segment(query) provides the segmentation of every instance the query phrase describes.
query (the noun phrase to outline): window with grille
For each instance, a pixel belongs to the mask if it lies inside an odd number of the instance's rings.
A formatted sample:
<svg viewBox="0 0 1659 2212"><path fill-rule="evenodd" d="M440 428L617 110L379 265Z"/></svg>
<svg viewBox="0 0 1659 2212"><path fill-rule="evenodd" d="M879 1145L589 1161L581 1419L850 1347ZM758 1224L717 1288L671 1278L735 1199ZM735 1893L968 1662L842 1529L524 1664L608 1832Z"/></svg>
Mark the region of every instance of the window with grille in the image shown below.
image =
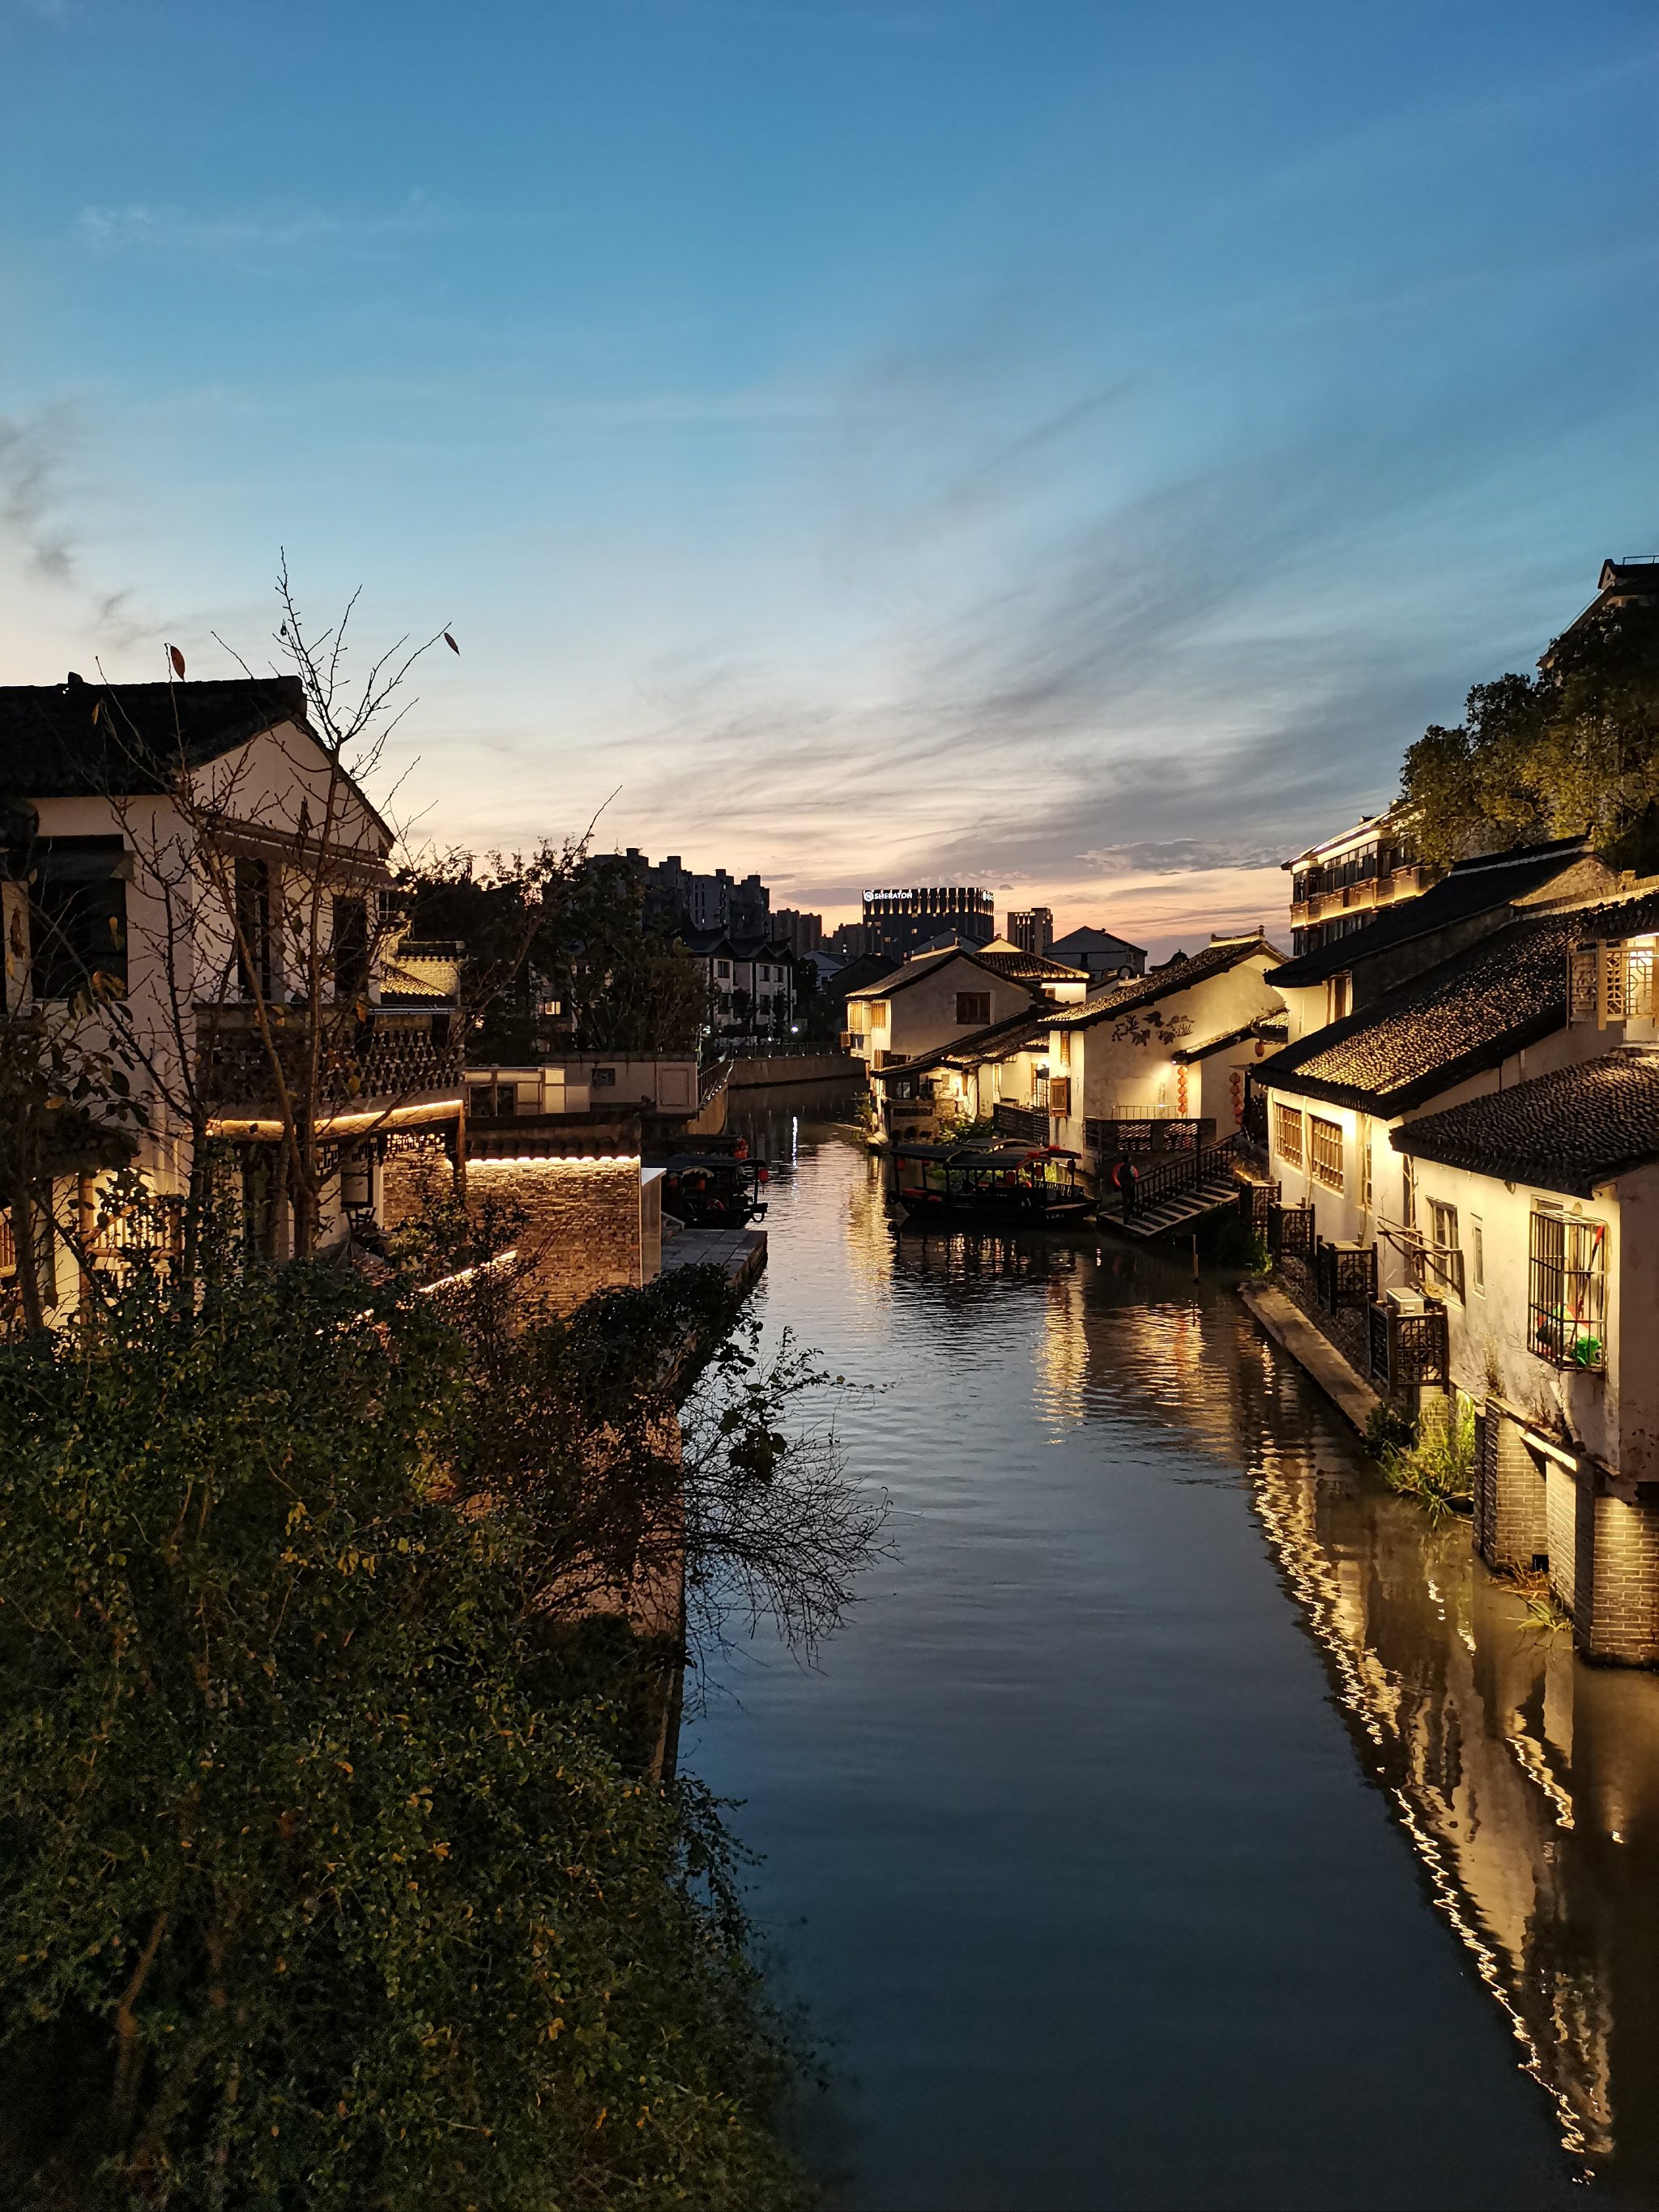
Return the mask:
<svg viewBox="0 0 1659 2212"><path fill-rule="evenodd" d="M1374 1200L1371 1127L1370 1118L1362 1115L1358 1120L1357 1136L1360 1177L1360 1205L1365 1212L1372 1211Z"/></svg>
<svg viewBox="0 0 1659 2212"><path fill-rule="evenodd" d="M988 1024L991 1018L989 993L958 992L956 997L956 1022L960 1026L981 1026Z"/></svg>
<svg viewBox="0 0 1659 2212"><path fill-rule="evenodd" d="M1066 1077L1051 1077L1048 1084L1048 1106L1050 1113L1056 1115L1066 1115L1070 1114L1070 1079Z"/></svg>
<svg viewBox="0 0 1659 2212"><path fill-rule="evenodd" d="M1317 1115L1308 1117L1310 1164L1314 1178L1326 1187L1340 1193L1343 1188L1343 1133L1340 1125Z"/></svg>
<svg viewBox="0 0 1659 2212"><path fill-rule="evenodd" d="M1286 1166L1299 1167L1303 1164L1303 1115L1301 1110L1276 1102L1274 1109L1274 1131L1275 1148Z"/></svg>
<svg viewBox="0 0 1659 2212"><path fill-rule="evenodd" d="M1529 1345L1535 1355L1558 1367L1599 1370L1604 1366L1607 1224L1539 1209L1531 1217Z"/></svg>
<svg viewBox="0 0 1659 2212"><path fill-rule="evenodd" d="M1476 1292L1485 1294L1484 1249L1484 1225L1479 1218L1471 1218L1471 1254L1473 1287Z"/></svg>

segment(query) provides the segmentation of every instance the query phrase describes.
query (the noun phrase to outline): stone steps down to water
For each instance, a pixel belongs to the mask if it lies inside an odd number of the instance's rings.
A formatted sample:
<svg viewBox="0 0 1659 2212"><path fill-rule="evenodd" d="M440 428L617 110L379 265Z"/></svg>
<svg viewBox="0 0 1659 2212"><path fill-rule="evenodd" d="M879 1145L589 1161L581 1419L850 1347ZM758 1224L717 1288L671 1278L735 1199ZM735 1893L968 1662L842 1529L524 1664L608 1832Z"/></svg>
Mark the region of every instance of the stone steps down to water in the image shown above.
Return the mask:
<svg viewBox="0 0 1659 2212"><path fill-rule="evenodd" d="M1097 1216L1100 1225L1137 1238L1154 1237L1187 1226L1213 1212L1237 1206L1238 1182L1229 1174L1212 1176L1201 1184L1174 1194L1144 1207L1125 1219L1120 1198L1102 1201Z"/></svg>

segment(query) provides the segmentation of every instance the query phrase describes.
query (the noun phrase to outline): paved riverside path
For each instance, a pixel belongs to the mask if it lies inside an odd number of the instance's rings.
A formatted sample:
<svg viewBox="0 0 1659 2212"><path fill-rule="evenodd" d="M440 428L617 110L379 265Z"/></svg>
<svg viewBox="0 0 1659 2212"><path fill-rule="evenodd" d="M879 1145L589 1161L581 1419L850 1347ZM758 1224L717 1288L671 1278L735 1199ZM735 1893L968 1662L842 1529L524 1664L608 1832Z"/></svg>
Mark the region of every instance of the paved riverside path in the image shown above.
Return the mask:
<svg viewBox="0 0 1659 2212"><path fill-rule="evenodd" d="M664 1274L683 1267L712 1264L722 1267L737 1289L749 1288L766 1267L767 1241L765 1231L687 1227L663 1243L660 1269Z"/></svg>
<svg viewBox="0 0 1659 2212"><path fill-rule="evenodd" d="M1370 1414L1381 1402L1378 1395L1287 1295L1269 1282L1248 1280L1239 1283L1237 1293L1258 1324L1299 1364L1362 1436L1366 1432Z"/></svg>

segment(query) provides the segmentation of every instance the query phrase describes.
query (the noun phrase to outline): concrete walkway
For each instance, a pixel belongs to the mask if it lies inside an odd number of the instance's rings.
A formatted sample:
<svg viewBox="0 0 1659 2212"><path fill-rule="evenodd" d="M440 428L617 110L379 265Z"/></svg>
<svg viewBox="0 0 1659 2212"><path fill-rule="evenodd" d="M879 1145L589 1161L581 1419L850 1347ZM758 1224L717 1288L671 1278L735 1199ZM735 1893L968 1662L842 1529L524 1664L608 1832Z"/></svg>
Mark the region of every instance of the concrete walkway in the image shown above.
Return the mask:
<svg viewBox="0 0 1659 2212"><path fill-rule="evenodd" d="M1360 1434L1364 1435L1370 1414L1381 1401L1378 1395L1285 1292L1271 1283L1250 1279L1238 1285L1238 1294L1260 1327L1299 1363Z"/></svg>
<svg viewBox="0 0 1659 2212"><path fill-rule="evenodd" d="M686 1228L663 1243L660 1270L665 1273L686 1266L713 1264L723 1267L736 1289L745 1290L757 1279L766 1264L767 1238L763 1231Z"/></svg>

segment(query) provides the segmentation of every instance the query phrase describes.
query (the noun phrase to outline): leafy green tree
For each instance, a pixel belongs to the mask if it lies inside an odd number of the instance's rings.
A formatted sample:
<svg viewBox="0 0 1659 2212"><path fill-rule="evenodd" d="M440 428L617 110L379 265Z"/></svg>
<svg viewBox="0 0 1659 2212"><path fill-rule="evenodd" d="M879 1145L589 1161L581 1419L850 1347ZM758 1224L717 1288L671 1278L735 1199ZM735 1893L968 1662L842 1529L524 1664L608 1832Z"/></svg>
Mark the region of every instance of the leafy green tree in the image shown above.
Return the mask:
<svg viewBox="0 0 1659 2212"><path fill-rule="evenodd" d="M1463 724L1455 728L1433 726L1406 754L1401 795L1416 817L1424 858L1440 863L1505 844L1585 832L1620 865L1651 866L1658 857L1652 832L1659 802L1659 605L1630 601L1575 626L1553 641L1530 677L1510 673L1470 691Z"/></svg>
<svg viewBox="0 0 1659 2212"><path fill-rule="evenodd" d="M773 2211L799 2201L801 2183L771 2128L790 2056L757 1990L719 1821L695 1788L654 1784L631 1757L624 1709L570 1664L553 1563L601 1539L556 1514L552 1478L538 1492L527 1441L485 1466L475 1456L490 1372L445 1300L319 1264L204 1276L189 1298L136 1269L95 1328L4 1353L9 1432L0 1468L0 2028L10 2087L0 2160L11 2201L35 2205L486 2208L690 2205ZM597 1421L670 1323L646 1314L631 1347L578 1346L561 1370L561 1411ZM775 1480L781 1431L742 1414L735 1449Z"/></svg>
<svg viewBox="0 0 1659 2212"><path fill-rule="evenodd" d="M580 1050L684 1053L695 1048L708 1017L707 990L700 969L681 943L645 924L641 886L623 858L589 854L585 841L557 846L544 841L528 854L477 856L464 852L430 856L404 872L399 883L414 936L459 940L464 948L461 996L473 1058L507 1064L535 1060L566 1036ZM556 1018L542 1012L550 1003L561 1010Z"/></svg>

